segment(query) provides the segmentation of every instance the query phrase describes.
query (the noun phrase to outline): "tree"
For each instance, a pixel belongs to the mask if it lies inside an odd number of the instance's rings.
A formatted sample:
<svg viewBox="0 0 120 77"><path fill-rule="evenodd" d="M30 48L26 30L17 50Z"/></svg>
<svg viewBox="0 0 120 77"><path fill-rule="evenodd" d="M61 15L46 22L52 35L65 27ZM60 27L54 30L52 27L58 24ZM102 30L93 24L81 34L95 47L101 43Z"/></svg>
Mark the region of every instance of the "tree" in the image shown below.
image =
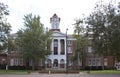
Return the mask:
<svg viewBox="0 0 120 77"><path fill-rule="evenodd" d="M100 53L99 52L102 54L101 52L104 52L104 49L107 49L103 47L105 47L105 45L102 45L106 43L105 34L106 36L106 29L107 29L105 25L106 23L106 18L105 20L106 16L104 13L105 12L100 10L103 10L99 8L104 8L99 5L96 5L94 13L93 11L92 13L87 19L88 21L87 22L89 26L89 28L87 28L92 30L88 30L89 31L93 30L91 31L93 32L92 37L93 35L92 44L92 45L94 49L95 54L96 53Z"/></svg>
<svg viewBox="0 0 120 77"><path fill-rule="evenodd" d="M112 13L109 17L109 22L111 17L111 24L109 26L109 30L112 30L110 31L112 32L109 31L110 34L111 32L110 43L111 47L110 46L111 52L119 62L120 60L120 55L119 57L120 53L120 34L119 36L120 32L120 3L119 3L117 8L114 8L115 15L112 11Z"/></svg>
<svg viewBox="0 0 120 77"><path fill-rule="evenodd" d="M92 13L87 19L87 24L88 22L89 28L87 29L91 29L92 28L93 35L92 44L94 52L99 55L104 57L105 56L112 55L114 56L113 54L116 54L120 51L115 49L117 48L115 47L119 48L119 45L118 43L118 46L115 46L115 42L118 42L119 43L119 36L117 37L116 38L114 34L113 34L115 31L115 34L117 29L119 29L119 18L120 14L117 12L116 11L116 7L115 9L114 5L111 4L107 5L101 4L97 4L94 11ZM118 33L116 35L118 35L119 34L119 30L118 32L117 30ZM116 58L118 56L116 55L115 55ZM87 30L89 31L91 30ZM104 64L103 65L104 67Z"/></svg>
<svg viewBox="0 0 120 77"><path fill-rule="evenodd" d="M9 15L9 11L7 10L8 6L3 4L4 3L0 3L0 53L2 53L6 51L7 49L8 41L7 43L8 36L10 32L10 29L11 27L9 23L7 23L6 16Z"/></svg>
<svg viewBox="0 0 120 77"><path fill-rule="evenodd" d="M111 48L113 55L114 57L115 55L115 57L119 63L120 59L120 47L117 46L120 46L120 29L116 29L115 32L114 30L111 36Z"/></svg>
<svg viewBox="0 0 120 77"><path fill-rule="evenodd" d="M8 53L12 51L16 51L17 49L17 45L15 41L17 39L13 39L15 38L9 36L8 39Z"/></svg>
<svg viewBox="0 0 120 77"><path fill-rule="evenodd" d="M81 65L80 64L80 60L82 62L82 66L84 69L84 63L85 53L84 49L87 43L87 41L84 34L83 20L84 19L78 19L76 20L74 26L75 24L74 35L73 35L76 39L77 47L75 52L76 52L73 58L73 60L76 60L77 62L77 66ZM79 67L79 69L80 69L80 68Z"/></svg>
<svg viewBox="0 0 120 77"><path fill-rule="evenodd" d="M98 56L103 56L103 63L104 61L104 56L108 56L109 48L108 49L109 44L109 40L108 27L108 22L106 21L108 21L107 17L108 17L107 13L109 13L107 8L108 7L102 4L97 4L95 8L95 12L94 10L91 15L87 18L87 22L90 27L90 28L87 29L93 29L92 30L93 34L92 35L92 41L93 53L100 55ZM102 64L103 66L103 70L104 68L104 63ZM91 30L87 30L89 31Z"/></svg>
<svg viewBox="0 0 120 77"><path fill-rule="evenodd" d="M40 61L40 59L41 59L45 60L46 56L50 53L50 51L47 47L48 43L50 43L50 40L51 32L47 31L45 33L43 25L40 21L40 17L38 16L32 16L32 14L31 14L24 16L24 24L25 28L20 30L19 32L18 30L18 39L17 37L18 41L17 39L18 45L20 46L23 56L23 58L26 62L28 66L30 61L32 62L32 68L34 71L35 65L36 63Z"/></svg>

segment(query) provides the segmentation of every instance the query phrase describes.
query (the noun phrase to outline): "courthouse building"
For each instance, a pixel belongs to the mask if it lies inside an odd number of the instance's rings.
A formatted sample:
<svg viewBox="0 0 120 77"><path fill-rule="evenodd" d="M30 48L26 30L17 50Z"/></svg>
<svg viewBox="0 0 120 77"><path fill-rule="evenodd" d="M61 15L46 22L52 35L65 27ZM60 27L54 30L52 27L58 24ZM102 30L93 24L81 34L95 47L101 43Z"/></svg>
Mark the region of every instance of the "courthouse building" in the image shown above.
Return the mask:
<svg viewBox="0 0 120 77"><path fill-rule="evenodd" d="M51 35L52 41L50 46L51 52L50 56L49 54L45 62L45 65L42 60L39 61L36 67L38 68L36 69L40 69L45 66L46 70L52 69L50 70L66 70L66 68L70 69L74 69L75 66L76 68L76 64L79 63L77 66L77 68L83 66L87 69L89 68L87 67L91 67L91 69L93 68L98 69L102 68L103 64L105 65L103 66L110 67L114 67L115 61L113 57L111 55L107 56L103 57L105 56L95 56L92 52L92 47L90 46L85 46L84 48L84 52L86 56L83 60L85 61L81 61L79 58L79 62L77 59L78 62L74 61L73 62L71 58L75 55L76 45L76 40L73 36L68 34L66 28L66 33L61 32L60 27L59 29L60 23L60 19L61 21L60 17L58 17L55 13L50 19L51 26L52 36ZM11 67L8 69L12 69L12 67L16 67L18 66L24 69L26 66L26 65L21 55L22 55L21 51L17 50L16 51L12 51L7 54L7 60L6 60L9 67ZM17 36L18 35L15 34L11 35L11 37L16 38ZM32 66L32 62L29 62L29 66Z"/></svg>
<svg viewBox="0 0 120 77"><path fill-rule="evenodd" d="M72 65L72 62L70 58L69 58L71 55L72 57L75 52L75 44L76 46L75 41L75 37L74 39L72 35L68 35L67 33L67 29L66 28L66 33L62 33L59 27L60 23L60 18L55 14L50 18L51 28L52 33L53 31L51 38L52 36L51 50L52 52L50 56L49 54L47 61L46 60L47 66L47 68L50 69L57 69L62 70L66 69L66 64L70 65L68 66Z"/></svg>

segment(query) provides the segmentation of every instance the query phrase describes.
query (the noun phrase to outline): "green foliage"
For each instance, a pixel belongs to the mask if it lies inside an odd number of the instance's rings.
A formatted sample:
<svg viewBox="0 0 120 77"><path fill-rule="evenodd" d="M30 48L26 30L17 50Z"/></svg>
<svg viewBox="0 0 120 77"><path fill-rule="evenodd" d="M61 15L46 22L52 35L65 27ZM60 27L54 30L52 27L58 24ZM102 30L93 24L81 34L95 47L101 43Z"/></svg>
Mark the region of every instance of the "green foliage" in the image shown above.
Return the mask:
<svg viewBox="0 0 120 77"><path fill-rule="evenodd" d="M120 30L119 32L120 26L120 11L119 13L120 8L118 7L119 8L113 7L115 6L111 4L107 5L101 4L101 5L99 4L97 5L96 5L95 9L92 13L87 19L88 27L87 26L88 31L87 29L88 33L87 31L88 34L90 30L91 31L93 32L92 37L93 35L92 44L95 54L96 53L100 55L113 55L117 58L120 56L118 56L119 54L120 48L119 50L120 43L119 45L120 41L119 39Z"/></svg>
<svg viewBox="0 0 120 77"><path fill-rule="evenodd" d="M94 70L92 71L93 70L89 71L90 73L91 74L107 74L105 75L112 74L120 74L120 71L118 70ZM82 72L87 73L88 71L84 71Z"/></svg>
<svg viewBox="0 0 120 77"><path fill-rule="evenodd" d="M14 38L10 37L8 39L8 52L17 50L17 45Z"/></svg>
<svg viewBox="0 0 120 77"><path fill-rule="evenodd" d="M27 74L27 70L0 70L0 74L19 74L24 75L22 74Z"/></svg>
<svg viewBox="0 0 120 77"><path fill-rule="evenodd" d="M7 23L6 18L6 17L4 16L9 15L9 11L7 10L8 6L3 4L4 3L0 3L0 53L5 52L7 47L8 42L7 42L9 31L10 33L10 29L11 27L9 23Z"/></svg>
<svg viewBox="0 0 120 77"><path fill-rule="evenodd" d="M104 11L101 10L103 9L98 9L103 7L99 5L98 5L96 5L94 13L93 11L92 14L86 19L88 19L87 24L88 22L89 28L88 29L91 29L92 33L93 31L92 38L93 38L92 41L92 45L94 49L95 54L96 53L102 54L107 50L104 50L108 48L106 48L107 40L106 42L107 38L106 40L107 35L106 37L107 33L106 32L107 26L105 26L106 22L106 14L105 16ZM89 30L87 30L89 31L91 30Z"/></svg>
<svg viewBox="0 0 120 77"><path fill-rule="evenodd" d="M17 43L20 47L23 55L23 58L27 61L32 60L33 62L34 63L38 61L40 59L45 59L48 54L50 54L50 51L48 47L47 49L47 45L50 44L51 40L50 38L51 34L51 32L47 31L45 33L44 28L42 23L41 25L40 18L39 16L32 16L32 14L28 14L30 15L26 15L24 18L24 24L25 28L20 30L19 32L18 30L18 34Z"/></svg>
<svg viewBox="0 0 120 77"><path fill-rule="evenodd" d="M83 59L85 58L85 50L84 49L87 44L88 43L86 38L85 37L84 32L85 30L83 24L83 19L78 19L77 21L76 19L74 26L75 26L74 30L74 34L73 35L76 39L77 46L75 52L76 52L74 56L73 55L72 60L77 61L78 65L79 63L79 61L84 61ZM83 63L84 62L82 62L82 63Z"/></svg>
<svg viewBox="0 0 120 77"><path fill-rule="evenodd" d="M113 32L111 36L111 50L113 51L111 51L115 57L116 57L119 62L120 60L120 46L119 48L120 44L120 29L119 28L114 31Z"/></svg>

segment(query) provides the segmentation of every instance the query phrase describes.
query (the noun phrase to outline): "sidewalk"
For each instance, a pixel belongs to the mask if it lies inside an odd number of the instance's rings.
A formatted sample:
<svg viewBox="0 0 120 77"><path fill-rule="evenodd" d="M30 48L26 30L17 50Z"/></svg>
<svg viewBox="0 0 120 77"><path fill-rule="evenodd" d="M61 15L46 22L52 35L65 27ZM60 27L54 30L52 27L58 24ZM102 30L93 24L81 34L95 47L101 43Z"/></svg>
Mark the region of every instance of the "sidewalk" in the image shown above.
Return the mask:
<svg viewBox="0 0 120 77"><path fill-rule="evenodd" d="M66 73L50 73L52 72L44 73L40 73L37 71L38 72L33 72L29 74L34 75L47 74L49 75L54 74L68 74ZM70 74L87 74L82 72L81 72L79 73L67 73Z"/></svg>

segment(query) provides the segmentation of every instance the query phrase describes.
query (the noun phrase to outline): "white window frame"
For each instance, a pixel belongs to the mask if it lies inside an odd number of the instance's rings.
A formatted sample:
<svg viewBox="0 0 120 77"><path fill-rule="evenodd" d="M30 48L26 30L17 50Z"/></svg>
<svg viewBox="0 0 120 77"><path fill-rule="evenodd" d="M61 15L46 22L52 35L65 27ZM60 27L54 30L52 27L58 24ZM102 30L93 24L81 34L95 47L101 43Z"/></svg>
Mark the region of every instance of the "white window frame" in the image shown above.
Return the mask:
<svg viewBox="0 0 120 77"><path fill-rule="evenodd" d="M88 46L88 52L91 53L92 51L92 47L90 46Z"/></svg>
<svg viewBox="0 0 120 77"><path fill-rule="evenodd" d="M107 63L108 59L106 58L104 58L104 66L107 66L108 65L108 61Z"/></svg>
<svg viewBox="0 0 120 77"><path fill-rule="evenodd" d="M67 45L72 45L72 41L71 40L67 40Z"/></svg>
<svg viewBox="0 0 120 77"><path fill-rule="evenodd" d="M69 46L67 48L68 53L72 53L72 48L73 47Z"/></svg>
<svg viewBox="0 0 120 77"><path fill-rule="evenodd" d="M12 57L10 60L10 66L14 66L14 59Z"/></svg>

